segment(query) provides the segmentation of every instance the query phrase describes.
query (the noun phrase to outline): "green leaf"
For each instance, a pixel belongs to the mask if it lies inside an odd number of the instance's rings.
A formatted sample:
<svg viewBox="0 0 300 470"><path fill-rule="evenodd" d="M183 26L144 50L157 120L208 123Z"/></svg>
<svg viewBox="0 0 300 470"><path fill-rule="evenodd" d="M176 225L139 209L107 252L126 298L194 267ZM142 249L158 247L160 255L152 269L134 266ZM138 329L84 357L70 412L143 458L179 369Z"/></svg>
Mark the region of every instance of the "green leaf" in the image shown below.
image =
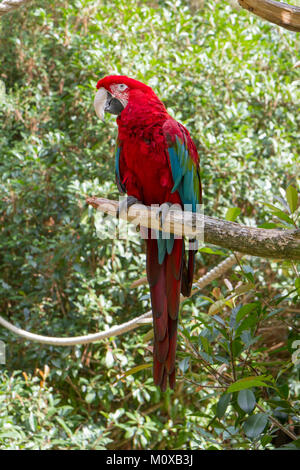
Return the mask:
<svg viewBox="0 0 300 470"><path fill-rule="evenodd" d="M229 208L226 213L225 218L228 221L235 221L240 214L241 213L241 209L237 207L233 207L235 208Z"/></svg>
<svg viewBox="0 0 300 470"><path fill-rule="evenodd" d="M283 384L277 388L278 390L279 395L284 398L287 399L289 395L289 384L287 383L285 383Z"/></svg>
<svg viewBox="0 0 300 470"><path fill-rule="evenodd" d="M238 404L242 410L246 412L246 413L250 413L254 408L256 404L256 399L254 393L249 389L244 389L246 390L241 390L238 394L238 399L237 397Z"/></svg>
<svg viewBox="0 0 300 470"><path fill-rule="evenodd" d="M125 377L130 375L135 374L135 373L148 368L152 367L152 363L143 364L135 367L127 371L126 372L122 377Z"/></svg>
<svg viewBox="0 0 300 470"><path fill-rule="evenodd" d="M13 439L18 440L16 439L21 439L23 438L22 434L17 431L18 430L12 429L6 429L8 430L0 431L0 439Z"/></svg>
<svg viewBox="0 0 300 470"><path fill-rule="evenodd" d="M295 286L297 290L298 295L300 295L300 277L296 278L295 282Z"/></svg>
<svg viewBox="0 0 300 470"><path fill-rule="evenodd" d="M242 306L239 310L236 316L236 323L238 323L244 316L253 311L256 306L257 308L257 304L258 303L254 302Z"/></svg>
<svg viewBox="0 0 300 470"><path fill-rule="evenodd" d="M255 280L254 279L254 272L252 267L248 265L243 265L243 271L245 275L250 282L254 284Z"/></svg>
<svg viewBox="0 0 300 470"><path fill-rule="evenodd" d="M143 343L149 342L154 336L154 329L152 328L144 335L143 339Z"/></svg>
<svg viewBox="0 0 300 470"><path fill-rule="evenodd" d="M240 325L236 328L235 335L237 338L243 331L248 330L257 323L257 315L254 314L250 315L243 320Z"/></svg>
<svg viewBox="0 0 300 470"><path fill-rule="evenodd" d="M274 215L279 218L279 219L284 221L288 223L289 224L293 225L294 223L292 219L284 212L280 210L276 211L274 211L273 214Z"/></svg>
<svg viewBox="0 0 300 470"><path fill-rule="evenodd" d="M254 284L251 282L250 282L246 284L243 284L237 287L234 292L236 295L240 295L245 293L249 291L254 288Z"/></svg>
<svg viewBox="0 0 300 470"><path fill-rule="evenodd" d="M274 229L278 228L278 224L274 223L266 223L268 222L258 225L258 228L270 229Z"/></svg>
<svg viewBox="0 0 300 470"><path fill-rule="evenodd" d="M189 368L190 360L187 356L186 358L182 359L179 363L178 366L180 370L181 370L184 375L185 373Z"/></svg>
<svg viewBox="0 0 300 470"><path fill-rule="evenodd" d="M272 205L272 204L261 201L258 202L260 202L264 205L270 208L273 212L276 211L280 210L281 209L276 206Z"/></svg>
<svg viewBox="0 0 300 470"><path fill-rule="evenodd" d="M70 437L72 436L72 432L71 430L64 421L63 419L57 416L55 418L56 420L61 426L65 431L69 438Z"/></svg>
<svg viewBox="0 0 300 470"><path fill-rule="evenodd" d="M272 442L272 436L270 435L264 435L261 439L261 445L264 447L268 444Z"/></svg>
<svg viewBox="0 0 300 470"><path fill-rule="evenodd" d="M213 304L215 301L212 299L206 296L201 295L201 298L204 300L209 302Z"/></svg>
<svg viewBox="0 0 300 470"><path fill-rule="evenodd" d="M208 339L205 337L200 335L200 341L202 345L205 352L209 354L210 352L210 348L211 350Z"/></svg>
<svg viewBox="0 0 300 470"><path fill-rule="evenodd" d="M106 354L105 361L105 363L107 368L111 368L113 366L114 362L114 357L111 351L109 349Z"/></svg>
<svg viewBox="0 0 300 470"><path fill-rule="evenodd" d="M36 418L33 413L34 412L30 412L29 418L29 422L31 430L34 432L36 431Z"/></svg>
<svg viewBox="0 0 300 470"><path fill-rule="evenodd" d="M258 340L258 337L252 337L251 332L251 330L247 329L249 330L245 330L240 333L240 338L244 345L248 348Z"/></svg>
<svg viewBox="0 0 300 470"><path fill-rule="evenodd" d="M226 304L226 299L222 299L218 300L211 305L208 311L209 316L210 315L213 315L221 311Z"/></svg>
<svg viewBox="0 0 300 470"><path fill-rule="evenodd" d="M287 187L286 194L286 199L288 203L288 204L292 214L293 213L296 211L298 203L298 194L296 189L291 185Z"/></svg>
<svg viewBox="0 0 300 470"><path fill-rule="evenodd" d="M87 394L85 398L85 400L87 403L91 403L95 400L96 396L96 393L93 391L92 391L88 393Z"/></svg>
<svg viewBox="0 0 300 470"><path fill-rule="evenodd" d="M227 253L217 249L213 249L208 247L201 247L203 248L199 248L198 252L206 253L211 254L223 256L227 256Z"/></svg>
<svg viewBox="0 0 300 470"><path fill-rule="evenodd" d="M219 419L223 417L226 411L231 399L231 394L225 393L220 398L217 404L217 410L216 412L217 416Z"/></svg>
<svg viewBox="0 0 300 470"><path fill-rule="evenodd" d="M248 437L252 439L257 437L258 436L262 433L266 426L268 421L268 417L266 414L262 413L257 413L257 414L250 416L245 422L243 427L244 431L247 436Z"/></svg>
<svg viewBox="0 0 300 470"><path fill-rule="evenodd" d="M230 385L227 390L227 393L230 393L254 387L271 387L271 385L267 383L266 382L266 381L270 381L270 376L266 376L262 375L263 376L252 376L241 379Z"/></svg>

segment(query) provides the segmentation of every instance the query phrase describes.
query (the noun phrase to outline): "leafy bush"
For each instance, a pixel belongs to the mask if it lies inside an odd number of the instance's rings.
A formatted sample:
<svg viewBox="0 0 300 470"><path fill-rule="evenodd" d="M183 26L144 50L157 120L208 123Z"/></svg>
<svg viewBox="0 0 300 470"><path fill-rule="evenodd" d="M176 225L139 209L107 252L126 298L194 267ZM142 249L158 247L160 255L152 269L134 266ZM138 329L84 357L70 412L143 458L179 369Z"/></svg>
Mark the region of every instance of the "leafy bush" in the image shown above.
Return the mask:
<svg viewBox="0 0 300 470"><path fill-rule="evenodd" d="M188 127L199 149L206 215L231 218L248 225L292 227L299 224L299 209L294 195L299 187L299 75L294 67L300 44L296 35L256 19L244 11L237 11L223 1L135 1L41 0L1 18L0 41L1 194L0 265L0 313L24 329L51 336L75 336L104 329L123 322L149 309L149 292L144 283L135 288L131 283L145 275L145 255L138 235L129 240L98 239L99 216L85 204L86 194L118 198L114 177L114 145L116 126L113 116L103 124L96 119L92 105L97 79L112 72L129 75L150 84L164 101L171 115ZM0 381L0 442L2 448L29 449L150 449L260 449L284 446L296 447L298 405L297 400L297 367L292 363L299 311L299 268L298 264L245 258L234 271L185 302L181 311L177 389L162 395L152 382L149 326L95 345L61 348L25 342L1 328L1 339L6 345L6 360ZM218 250L214 255L199 251L197 258L197 276L201 275L230 253ZM140 364L139 372L129 373Z"/></svg>

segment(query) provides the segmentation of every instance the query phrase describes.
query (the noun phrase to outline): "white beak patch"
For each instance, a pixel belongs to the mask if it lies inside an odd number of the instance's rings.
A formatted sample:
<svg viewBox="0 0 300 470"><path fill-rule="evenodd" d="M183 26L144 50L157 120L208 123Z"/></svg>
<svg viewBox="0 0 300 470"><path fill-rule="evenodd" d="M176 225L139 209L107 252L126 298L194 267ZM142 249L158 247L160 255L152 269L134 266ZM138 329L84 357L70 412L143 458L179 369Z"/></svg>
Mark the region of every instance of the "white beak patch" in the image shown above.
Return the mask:
<svg viewBox="0 0 300 470"><path fill-rule="evenodd" d="M104 88L100 88L97 92L94 99L94 105L95 111L98 117L103 121L104 121L104 112L107 99L107 90Z"/></svg>

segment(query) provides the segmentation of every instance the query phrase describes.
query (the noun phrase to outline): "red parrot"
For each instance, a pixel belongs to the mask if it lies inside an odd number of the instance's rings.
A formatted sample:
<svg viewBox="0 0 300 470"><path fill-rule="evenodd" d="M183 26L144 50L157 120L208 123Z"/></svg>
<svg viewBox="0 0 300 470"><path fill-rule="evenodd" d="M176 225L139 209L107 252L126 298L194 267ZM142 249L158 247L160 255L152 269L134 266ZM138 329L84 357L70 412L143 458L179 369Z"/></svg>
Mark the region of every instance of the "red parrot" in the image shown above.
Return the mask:
<svg viewBox="0 0 300 470"><path fill-rule="evenodd" d="M190 210L196 213L197 205L201 203L201 186L198 153L187 129L171 117L162 103L151 88L139 81L124 76L112 75L98 81L94 105L97 116L103 120L105 111L117 116L118 132L115 160L116 181L120 192L127 193L126 209L136 202L140 202L148 206L154 204L160 205L160 217L165 217L170 205L178 204L182 207L186 204L190 204ZM177 329L180 295L189 296L193 280L195 249L189 249L189 256L187 264L183 238L176 238L171 234L166 238L160 230L155 238L151 238L151 231L148 229L147 250L147 277L150 288L154 330L153 371L154 383L160 387L162 391L166 390L167 382L172 390L175 385L175 361L177 337Z"/></svg>

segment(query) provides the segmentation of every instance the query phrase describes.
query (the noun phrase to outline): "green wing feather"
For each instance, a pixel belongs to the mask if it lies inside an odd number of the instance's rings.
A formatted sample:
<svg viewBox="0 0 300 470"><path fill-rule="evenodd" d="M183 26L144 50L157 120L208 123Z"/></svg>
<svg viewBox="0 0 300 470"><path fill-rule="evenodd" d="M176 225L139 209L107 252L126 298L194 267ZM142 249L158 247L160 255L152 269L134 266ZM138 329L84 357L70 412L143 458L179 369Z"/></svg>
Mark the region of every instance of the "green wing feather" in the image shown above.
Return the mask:
<svg viewBox="0 0 300 470"><path fill-rule="evenodd" d="M183 205L191 205L190 210L195 213L197 209L197 205L201 203L201 189L199 169L198 162L194 161L191 155L191 153L187 145L188 143L184 137L182 138L176 135L173 143L168 148L168 152L174 184L172 192L178 191Z"/></svg>
<svg viewBox="0 0 300 470"><path fill-rule="evenodd" d="M167 145L167 151L174 184L171 193L178 191L182 203L185 207L185 209L193 212L197 212L197 205L201 203L202 198L200 177L199 160L196 148L192 141L188 132L184 127L171 118L165 125L163 129ZM163 262L166 253L171 254L174 243L174 236L172 233L169 238L163 238L162 232L158 232L157 235L159 264Z"/></svg>
<svg viewBox="0 0 300 470"><path fill-rule="evenodd" d="M121 149L121 145L118 139L117 140L116 144L115 157L115 172L116 182L119 192L123 194L126 193L126 189L124 185L122 183L120 173L120 163Z"/></svg>

